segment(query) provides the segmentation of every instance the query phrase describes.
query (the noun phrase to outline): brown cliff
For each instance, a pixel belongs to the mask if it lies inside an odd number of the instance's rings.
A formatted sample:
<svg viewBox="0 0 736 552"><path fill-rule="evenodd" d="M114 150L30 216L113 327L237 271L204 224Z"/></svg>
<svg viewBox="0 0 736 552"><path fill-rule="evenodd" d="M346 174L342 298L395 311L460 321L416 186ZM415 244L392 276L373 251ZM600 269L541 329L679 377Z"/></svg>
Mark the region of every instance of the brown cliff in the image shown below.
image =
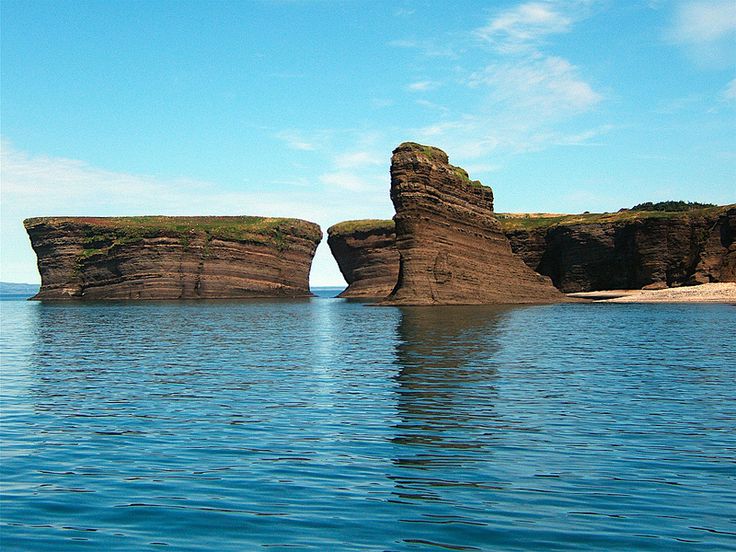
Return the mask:
<svg viewBox="0 0 736 552"><path fill-rule="evenodd" d="M717 222L712 226L699 256L699 260L694 274L691 280L697 283L726 282L736 282L736 206L732 206L719 214Z"/></svg>
<svg viewBox="0 0 736 552"><path fill-rule="evenodd" d="M498 213L498 217L515 253L531 267L541 271L565 292L674 286L703 283L736 281L736 207L725 206L688 213L635 213L628 211L618 213L573 215L510 214ZM393 267L389 261L395 250L395 243L385 239L385 230L380 231L381 236L372 237L372 227L364 227L354 235L346 229L341 237L353 245L349 248L332 248L333 254L341 266L360 262L361 271L351 271L350 287L361 287L363 275L369 274L371 279L386 282L386 287L376 289L376 296L389 288L388 282L397 277L399 261L397 257ZM373 221L376 228L393 227L393 220ZM370 244L370 255L361 248L366 244ZM389 254L380 252L380 248L391 250Z"/></svg>
<svg viewBox="0 0 736 552"><path fill-rule="evenodd" d="M447 155L437 148L411 143L404 143L394 150L391 167L391 196L396 212L396 245L400 255L399 275L394 290L384 303L398 305L513 303L533 303L556 302L566 299L552 286L550 280L537 274L512 252L510 245L493 213L493 194L491 189L469 179L467 171L449 164Z"/></svg>
<svg viewBox="0 0 736 552"><path fill-rule="evenodd" d="M257 217L60 217L27 219L24 223L37 256L42 285L35 299L195 299L310 296L308 278L313 256L322 235L318 225L301 220Z"/></svg>
<svg viewBox="0 0 736 552"><path fill-rule="evenodd" d="M359 220L339 223L329 228L327 242L344 278L349 285L338 297L385 298L393 289L397 281L399 266L399 256L395 243L395 229L393 220Z"/></svg>
<svg viewBox="0 0 736 552"><path fill-rule="evenodd" d="M524 216L498 215L514 250L527 264L538 272L551 278L556 287L565 292L662 287L699 283L736 281L734 233L736 226L736 207L726 206L674 213L629 211L607 214L543 216L528 215Z"/></svg>

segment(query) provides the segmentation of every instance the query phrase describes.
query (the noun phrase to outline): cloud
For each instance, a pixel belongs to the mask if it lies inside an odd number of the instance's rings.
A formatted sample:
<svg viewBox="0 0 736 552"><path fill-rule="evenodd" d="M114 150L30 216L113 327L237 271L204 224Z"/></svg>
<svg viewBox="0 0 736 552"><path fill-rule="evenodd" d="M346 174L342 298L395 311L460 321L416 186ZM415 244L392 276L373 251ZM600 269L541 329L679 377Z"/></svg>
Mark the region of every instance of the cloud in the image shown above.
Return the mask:
<svg viewBox="0 0 736 552"><path fill-rule="evenodd" d="M418 50L424 55L431 58L458 58L458 52L454 44L436 42L433 40L398 39L390 41L386 44L391 47L397 48Z"/></svg>
<svg viewBox="0 0 736 552"><path fill-rule="evenodd" d="M429 101L425 99L417 99L416 104L425 108L432 111L445 114L451 112L446 106Z"/></svg>
<svg viewBox="0 0 736 552"><path fill-rule="evenodd" d="M588 144L591 139L609 131L611 127L585 128L567 132L556 130L556 125L577 115L591 111L603 100L603 96L581 77L579 68L562 58L554 56L526 56L512 55L509 59L492 64L468 76L466 86L479 92L479 103L471 113L456 114L415 130L419 139L437 142L452 150L462 152L464 159L475 159L493 154L497 156L535 151L552 146L578 146Z"/></svg>
<svg viewBox="0 0 736 552"><path fill-rule="evenodd" d="M726 37L730 34L736 32L736 4L731 0L706 0L708 1L688 2L681 4L677 14L676 24L672 32L673 38L682 43L699 43L716 41Z"/></svg>
<svg viewBox="0 0 736 552"><path fill-rule="evenodd" d="M490 91L489 99L494 104L548 118L554 118L586 111L601 100L602 96L580 77L579 69L563 58L551 56L540 58L532 58L489 65L482 71L472 74L467 82L470 87L485 87Z"/></svg>
<svg viewBox="0 0 736 552"><path fill-rule="evenodd" d="M473 69L455 67L455 80L445 85L460 83L467 88L459 93L471 99L463 104L463 110L435 109L436 120L414 130L417 139L431 141L449 150L461 152L464 160L471 160L491 155L500 156L538 150L553 146L588 145L590 139L603 133L599 128L574 128L562 132L555 127L571 118L591 111L604 100L603 94L584 77L583 70L566 59L546 52L546 43L553 36L571 32L576 24L589 15L596 0L536 0L498 11L489 18L485 25L469 33L472 43L468 46L487 54L488 46L492 49L493 62ZM430 80L413 83L416 90L428 89ZM430 109L436 106L427 102L419 104ZM478 55L469 55L467 59L478 59Z"/></svg>
<svg viewBox="0 0 736 552"><path fill-rule="evenodd" d="M722 98L727 101L736 102L736 78L733 78L728 84L725 88L722 93Z"/></svg>
<svg viewBox="0 0 736 552"><path fill-rule="evenodd" d="M436 88L441 84L437 82L429 80L424 80L411 83L407 87L408 90L414 92L418 92L431 90Z"/></svg>
<svg viewBox="0 0 736 552"><path fill-rule="evenodd" d="M390 99L384 98L372 98L370 101L370 105L375 109L382 109L394 105L395 101Z"/></svg>
<svg viewBox="0 0 736 552"><path fill-rule="evenodd" d="M347 171L340 171L327 173L320 176L320 180L325 184L350 191L365 191L371 188L370 184L363 176Z"/></svg>
<svg viewBox="0 0 736 552"><path fill-rule="evenodd" d="M297 150L310 151L317 149L317 146L311 141L303 137L298 131L292 130L286 130L278 132L275 137L284 142L289 148Z"/></svg>
<svg viewBox="0 0 736 552"><path fill-rule="evenodd" d="M570 17L559 12L554 4L547 2L529 2L504 11L492 18L487 25L474 31L477 36L489 42L506 43L507 47L512 43L518 45L528 42L534 42L547 35L568 32L571 27L572 21Z"/></svg>
<svg viewBox="0 0 736 552"><path fill-rule="evenodd" d="M394 11L394 16L397 17L407 17L412 15L415 14L416 10L408 8L399 8L395 10Z"/></svg>
<svg viewBox="0 0 736 552"><path fill-rule="evenodd" d="M33 199L34 205L41 210L70 204L83 205L91 197L107 206L118 206L122 208L134 207L149 197L155 197L157 202L183 191L202 189L204 183L186 179L159 180L149 176L128 174L100 169L78 160L43 156L32 156L13 147L7 140L3 140L1 153L2 187L4 199ZM64 197L68 201L57 201Z"/></svg>
<svg viewBox="0 0 736 552"><path fill-rule="evenodd" d="M378 166L384 165L386 162L386 155L375 152L363 151L355 151L336 155L334 162L335 166L341 169L345 169L361 167Z"/></svg>
<svg viewBox="0 0 736 552"><path fill-rule="evenodd" d="M8 140L3 140L0 150L0 179L2 183L0 268L2 281L38 281L34 256L22 224L23 219L36 216L65 216L183 215L251 215L301 218L317 222L324 229L341 220L391 216L392 210L387 190L388 184L387 171L377 167L375 158L363 152L346 153L340 160L345 163L352 161L369 169L357 177L349 172L336 171L321 181L329 186L317 188L321 184L316 177L312 182L301 176L283 191L256 191L239 188L232 189L217 183L183 178L161 178L106 170L80 160L30 154L16 148ZM343 280L329 253L321 246L312 268L312 282L316 285L338 284ZM268 188L275 180L262 183Z"/></svg>
<svg viewBox="0 0 736 552"><path fill-rule="evenodd" d="M699 0L695 1L680 2L676 11L674 23L668 31L666 37L670 41L683 47L690 57L700 65L711 66L720 66L733 64L736 59L736 50L733 45L736 40L736 3L732 0Z"/></svg>

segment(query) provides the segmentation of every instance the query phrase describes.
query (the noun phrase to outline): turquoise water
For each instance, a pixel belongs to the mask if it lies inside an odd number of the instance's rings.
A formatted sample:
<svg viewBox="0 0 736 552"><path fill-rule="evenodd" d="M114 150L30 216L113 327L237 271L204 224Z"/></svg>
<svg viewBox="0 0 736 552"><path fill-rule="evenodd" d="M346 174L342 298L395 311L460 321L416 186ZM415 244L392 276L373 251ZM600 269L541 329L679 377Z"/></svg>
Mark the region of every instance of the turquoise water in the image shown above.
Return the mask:
<svg viewBox="0 0 736 552"><path fill-rule="evenodd" d="M736 539L736 306L722 305L567 305L509 308L378 308L337 299L318 298L296 301L58 304L4 300L2 308L2 366L0 543L3 550L143 550L164 547L179 550L735 550Z"/></svg>

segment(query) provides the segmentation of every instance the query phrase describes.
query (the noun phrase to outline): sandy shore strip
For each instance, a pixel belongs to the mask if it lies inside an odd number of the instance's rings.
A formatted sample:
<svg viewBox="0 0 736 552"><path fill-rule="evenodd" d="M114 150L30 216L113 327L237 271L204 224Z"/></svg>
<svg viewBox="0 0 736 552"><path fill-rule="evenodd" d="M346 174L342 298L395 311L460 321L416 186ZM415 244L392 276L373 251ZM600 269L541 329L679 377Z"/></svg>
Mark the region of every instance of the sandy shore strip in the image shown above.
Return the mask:
<svg viewBox="0 0 736 552"><path fill-rule="evenodd" d="M694 286L688 286L655 290L615 290L567 294L571 297L589 299L599 302L632 303L736 303L736 283L710 283Z"/></svg>

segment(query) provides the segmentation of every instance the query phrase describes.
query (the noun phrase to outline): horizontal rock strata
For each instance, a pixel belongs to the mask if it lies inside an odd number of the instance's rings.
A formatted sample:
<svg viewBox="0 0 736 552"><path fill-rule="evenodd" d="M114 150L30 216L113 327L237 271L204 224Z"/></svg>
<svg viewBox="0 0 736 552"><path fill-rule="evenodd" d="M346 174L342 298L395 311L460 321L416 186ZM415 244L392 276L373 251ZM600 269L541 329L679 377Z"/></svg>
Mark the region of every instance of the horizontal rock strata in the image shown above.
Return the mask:
<svg viewBox="0 0 736 552"><path fill-rule="evenodd" d="M579 292L618 289L659 288L701 283L736 282L736 207L725 206L688 213L653 213L624 211L619 213L571 215L497 214L514 251L531 267L550 277L565 292ZM366 225L354 237L349 230L343 230L342 239L352 242L352 248L332 248L339 265L354 263L361 259L361 271L353 271L349 284L360 287L363 274L370 274L371 280L387 282L384 288L375 287L376 296L390 288L389 282L397 278L399 262L397 254L394 266L390 262L396 244L386 239L386 226L393 228L392 220L372 221L380 236L372 236L373 229ZM370 255L361 250L364 244L370 244Z"/></svg>
<svg viewBox="0 0 736 552"><path fill-rule="evenodd" d="M297 219L250 217L98 217L34 218L23 221L37 256L42 285L35 299L199 299L310 296L308 280L312 259L322 235L318 225Z"/></svg>
<svg viewBox="0 0 736 552"><path fill-rule="evenodd" d="M394 222L390 220L361 220L342 222L329 228L327 242L342 274L349 286L338 297L385 298L393 289L397 280L399 268L399 255L396 248Z"/></svg>
<svg viewBox="0 0 736 552"><path fill-rule="evenodd" d="M510 245L493 213L493 194L491 189L471 180L463 169L449 164L447 154L436 148L413 143L403 143L393 153L391 168L391 197L395 208L396 246L401 258L396 287L384 303L398 305L514 303L533 303L556 302L565 299L548 279L537 274L512 252Z"/></svg>
<svg viewBox="0 0 736 552"><path fill-rule="evenodd" d="M529 215L523 216L498 215L514 251L539 273L550 277L557 288L565 292L668 287L695 283L736 281L736 247L734 240L736 225L736 207L726 206L675 213L624 211L618 213L550 216Z"/></svg>

